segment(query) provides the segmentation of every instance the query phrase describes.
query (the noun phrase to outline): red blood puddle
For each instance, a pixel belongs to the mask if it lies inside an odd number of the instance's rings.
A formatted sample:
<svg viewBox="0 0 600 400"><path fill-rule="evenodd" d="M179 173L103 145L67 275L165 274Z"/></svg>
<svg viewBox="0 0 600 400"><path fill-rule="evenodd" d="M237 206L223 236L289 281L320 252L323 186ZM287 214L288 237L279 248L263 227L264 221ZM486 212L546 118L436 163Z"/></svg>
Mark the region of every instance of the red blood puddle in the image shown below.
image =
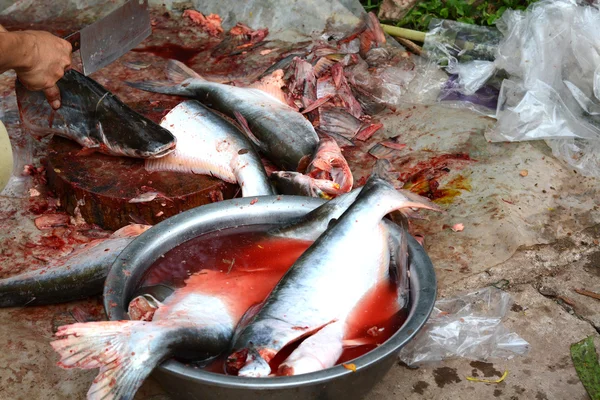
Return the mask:
<svg viewBox="0 0 600 400"><path fill-rule="evenodd" d="M268 237L266 233L270 226L256 225L251 227L229 229L213 232L188 241L169 251L150 268L142 280L140 287L162 284L175 288L183 288L189 276L196 273L205 274L213 279L214 287L203 284L202 291L216 292L223 296L229 296L225 290L238 291L244 286L252 296L264 299L297 258L310 246L311 242L289 239ZM353 346L345 349L337 363L344 363L362 355L388 340L402 325L406 319L406 311L397 312L396 286L387 282L376 287L363 298L348 320L348 329L346 339L352 340ZM284 348L270 362L272 370L276 371L279 366L302 341L297 341ZM224 374L224 363L228 354L224 354L203 367L206 371ZM231 298L239 296L239 292L231 294Z"/></svg>

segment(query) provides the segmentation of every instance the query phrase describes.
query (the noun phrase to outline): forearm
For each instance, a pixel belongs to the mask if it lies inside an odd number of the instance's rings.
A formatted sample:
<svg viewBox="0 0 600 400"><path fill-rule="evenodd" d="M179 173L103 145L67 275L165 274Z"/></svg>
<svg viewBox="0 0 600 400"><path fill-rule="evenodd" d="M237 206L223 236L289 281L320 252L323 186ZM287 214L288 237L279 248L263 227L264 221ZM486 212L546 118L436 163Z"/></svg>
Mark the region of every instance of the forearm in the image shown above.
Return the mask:
<svg viewBox="0 0 600 400"><path fill-rule="evenodd" d="M28 34L24 32L9 32L0 25L0 74L10 69L15 69L26 68L30 65L31 53L33 50L31 43L28 39Z"/></svg>

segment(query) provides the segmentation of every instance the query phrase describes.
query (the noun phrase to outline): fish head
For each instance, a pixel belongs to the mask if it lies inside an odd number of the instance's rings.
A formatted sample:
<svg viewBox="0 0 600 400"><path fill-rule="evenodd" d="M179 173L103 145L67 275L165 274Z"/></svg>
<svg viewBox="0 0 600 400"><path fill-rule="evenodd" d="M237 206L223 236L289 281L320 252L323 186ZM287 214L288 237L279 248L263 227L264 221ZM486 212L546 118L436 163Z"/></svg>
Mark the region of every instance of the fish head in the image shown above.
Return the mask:
<svg viewBox="0 0 600 400"><path fill-rule="evenodd" d="M21 121L34 135L41 136L55 134L75 141L87 148L91 148L106 154L139 158L155 158L164 156L174 150L176 143L175 137L166 129L135 112L119 100L111 93L95 81L72 69L65 72L63 78L58 81L57 85L61 93L61 108L55 111L51 108L42 92L29 91L17 80L16 91Z"/></svg>

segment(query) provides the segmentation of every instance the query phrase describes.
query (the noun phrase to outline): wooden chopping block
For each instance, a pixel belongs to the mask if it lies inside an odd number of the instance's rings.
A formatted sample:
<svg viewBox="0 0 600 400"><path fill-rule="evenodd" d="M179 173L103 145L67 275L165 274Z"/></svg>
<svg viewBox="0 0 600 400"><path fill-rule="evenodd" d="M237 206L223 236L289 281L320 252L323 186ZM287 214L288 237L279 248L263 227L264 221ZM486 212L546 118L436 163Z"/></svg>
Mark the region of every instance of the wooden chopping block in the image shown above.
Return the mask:
<svg viewBox="0 0 600 400"><path fill-rule="evenodd" d="M77 143L54 135L49 144L47 168L48 186L60 200L62 208L73 216L77 206L86 222L96 224L104 229L115 230L131 223L145 223L153 225L171 216L192 208L216 201L233 198L239 190L237 185L226 183L210 176L170 172L147 172L144 168L144 161L139 159L109 156L97 153L90 155L76 155L82 149ZM156 192L160 194L152 201L131 203L129 201L146 192Z"/></svg>

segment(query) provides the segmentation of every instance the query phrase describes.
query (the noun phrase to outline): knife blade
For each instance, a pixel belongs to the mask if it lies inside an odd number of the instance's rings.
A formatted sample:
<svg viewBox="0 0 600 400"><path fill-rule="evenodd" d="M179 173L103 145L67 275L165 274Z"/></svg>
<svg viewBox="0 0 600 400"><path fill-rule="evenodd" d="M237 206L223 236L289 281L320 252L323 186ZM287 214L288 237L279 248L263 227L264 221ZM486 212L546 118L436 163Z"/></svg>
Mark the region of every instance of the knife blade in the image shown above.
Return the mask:
<svg viewBox="0 0 600 400"><path fill-rule="evenodd" d="M84 75L89 75L113 62L135 47L150 35L152 31L148 9L148 0L131 0L126 3L103 18L64 38L71 43L74 52L79 50L82 62Z"/></svg>

